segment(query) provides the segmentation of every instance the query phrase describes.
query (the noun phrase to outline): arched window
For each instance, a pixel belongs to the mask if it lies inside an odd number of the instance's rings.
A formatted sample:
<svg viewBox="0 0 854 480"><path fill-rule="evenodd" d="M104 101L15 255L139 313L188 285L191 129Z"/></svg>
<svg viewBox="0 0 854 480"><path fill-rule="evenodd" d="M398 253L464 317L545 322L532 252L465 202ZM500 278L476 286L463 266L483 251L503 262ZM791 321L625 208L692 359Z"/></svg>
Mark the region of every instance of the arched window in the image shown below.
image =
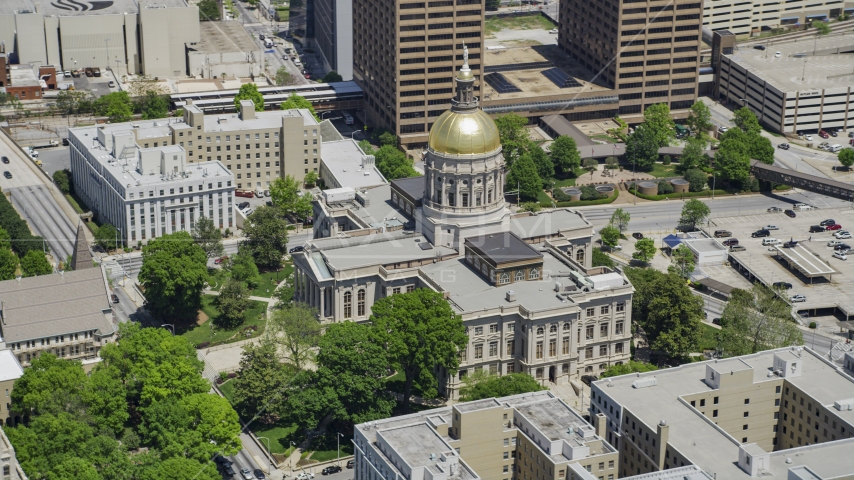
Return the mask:
<svg viewBox="0 0 854 480"><path fill-rule="evenodd" d="M352 292L344 292L344 318L352 318Z"/></svg>
<svg viewBox="0 0 854 480"><path fill-rule="evenodd" d="M563 324L563 331L570 331L571 327L571 323L567 322Z"/></svg>
<svg viewBox="0 0 854 480"><path fill-rule="evenodd" d="M551 325L550 328L550 333L556 333L557 331L557 326L555 325Z"/></svg>
<svg viewBox="0 0 854 480"><path fill-rule="evenodd" d="M501 274L500 279L500 284L506 284L510 282L510 278L509 273L505 272Z"/></svg>
<svg viewBox="0 0 854 480"><path fill-rule="evenodd" d="M358 302L357 304L358 308L358 316L361 317L366 315L365 300L366 293L364 289L360 289L357 296Z"/></svg>
<svg viewBox="0 0 854 480"><path fill-rule="evenodd" d="M539 278L539 272L538 268L532 268L529 272L529 279L533 280Z"/></svg>
<svg viewBox="0 0 854 480"><path fill-rule="evenodd" d="M576 261L580 264L584 264L585 253L583 249L581 249L576 252Z"/></svg>
<svg viewBox="0 0 854 480"><path fill-rule="evenodd" d="M541 327L538 327L536 333L538 335L543 335L544 331L545 330Z"/></svg>
<svg viewBox="0 0 854 480"><path fill-rule="evenodd" d="M515 272L515 281L518 282L524 281L524 272L520 270L520 271Z"/></svg>

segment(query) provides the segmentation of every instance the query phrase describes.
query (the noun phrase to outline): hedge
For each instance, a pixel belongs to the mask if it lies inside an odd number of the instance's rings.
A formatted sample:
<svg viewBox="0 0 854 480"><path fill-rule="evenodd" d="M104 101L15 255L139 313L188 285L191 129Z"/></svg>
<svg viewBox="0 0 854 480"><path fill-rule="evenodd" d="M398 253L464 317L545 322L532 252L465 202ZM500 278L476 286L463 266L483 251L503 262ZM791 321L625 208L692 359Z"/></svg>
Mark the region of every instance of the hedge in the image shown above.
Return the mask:
<svg viewBox="0 0 854 480"><path fill-rule="evenodd" d="M43 244L42 237L34 236L31 232L27 223L18 213L9 201L4 194L0 193L0 228L2 228L8 233L11 238L11 248L19 257L23 257L29 250L43 249Z"/></svg>
<svg viewBox="0 0 854 480"><path fill-rule="evenodd" d="M675 193L660 195L648 195L629 190L629 193L633 194L640 198L655 201L671 198L678 198L676 199L695 197L711 197L713 191L709 190L698 192L693 192ZM714 192L715 196L727 195L731 195L730 193L724 190L715 190Z"/></svg>
<svg viewBox="0 0 854 480"><path fill-rule="evenodd" d="M583 206L609 204L614 202L619 197L619 190L615 189L614 195L610 197L596 200L584 200L561 202L556 202L555 204L558 208ZM554 205L550 203L541 202L540 205L544 208L550 208Z"/></svg>

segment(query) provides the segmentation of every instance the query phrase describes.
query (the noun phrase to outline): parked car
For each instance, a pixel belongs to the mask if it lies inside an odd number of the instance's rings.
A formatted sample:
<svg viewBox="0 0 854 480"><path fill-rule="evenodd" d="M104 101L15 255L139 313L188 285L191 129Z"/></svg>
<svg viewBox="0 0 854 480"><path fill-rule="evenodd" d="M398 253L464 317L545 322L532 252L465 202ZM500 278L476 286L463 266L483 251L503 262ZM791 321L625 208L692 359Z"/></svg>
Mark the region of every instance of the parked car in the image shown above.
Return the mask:
<svg viewBox="0 0 854 480"><path fill-rule="evenodd" d="M820 233L825 231L825 227L818 225L814 225L809 227L809 233Z"/></svg>
<svg viewBox="0 0 854 480"><path fill-rule="evenodd" d="M248 198L254 198L254 194L252 190L248 190L238 189L235 192L235 196L243 197Z"/></svg>
<svg viewBox="0 0 854 480"><path fill-rule="evenodd" d="M592 382L598 380L598 376L590 374L586 375L581 376L581 381L588 386L590 386Z"/></svg>
<svg viewBox="0 0 854 480"><path fill-rule="evenodd" d="M259 39L261 40L265 40L265 35L263 34L259 34Z"/></svg>
<svg viewBox="0 0 854 480"><path fill-rule="evenodd" d="M779 227L775 225L771 224L764 226L764 230L779 230Z"/></svg>
<svg viewBox="0 0 854 480"><path fill-rule="evenodd" d="M804 211L812 210L815 208L812 206L807 204L801 203L799 203L793 206L793 210Z"/></svg>
<svg viewBox="0 0 854 480"><path fill-rule="evenodd" d="M111 81L108 81L108 87L113 88L117 87L116 86L115 82L113 80L109 80Z"/></svg>
<svg viewBox="0 0 854 480"><path fill-rule="evenodd" d="M832 240L827 243L828 248L829 247L835 247L835 246L843 244L844 243L839 240Z"/></svg>
<svg viewBox="0 0 854 480"><path fill-rule="evenodd" d="M753 48L759 50L763 50L763 51L767 48L763 45L754 45Z"/></svg>
<svg viewBox="0 0 854 480"><path fill-rule="evenodd" d="M11 163L10 162L9 158L6 156L2 156L2 163L7 164Z"/></svg>
<svg viewBox="0 0 854 480"><path fill-rule="evenodd" d="M834 251L846 251L851 250L851 246L847 244L841 243L833 247Z"/></svg>
<svg viewBox="0 0 854 480"><path fill-rule="evenodd" d="M835 230L839 230L843 227L839 224L834 224L832 225L828 225L826 228L826 229L831 231Z"/></svg>
<svg viewBox="0 0 854 480"><path fill-rule="evenodd" d="M214 261L215 264L221 264L226 261L227 261L229 257L227 256L221 256L223 257L216 258Z"/></svg>
<svg viewBox="0 0 854 480"><path fill-rule="evenodd" d="M771 207L767 209L768 214L769 213L778 213L783 211L784 210L778 207Z"/></svg>
<svg viewBox="0 0 854 480"><path fill-rule="evenodd" d="M824 226L833 225L836 223L835 220L831 219L827 219L823 221L818 225Z"/></svg>
<svg viewBox="0 0 854 480"><path fill-rule="evenodd" d="M736 252L745 251L746 249L746 247L738 245L737 245L729 247L729 248L731 252Z"/></svg>
<svg viewBox="0 0 854 480"><path fill-rule="evenodd" d="M776 57L774 58L781 58L781 54L782 55L780 51L776 51L774 56Z"/></svg>
<svg viewBox="0 0 854 480"><path fill-rule="evenodd" d="M632 237L638 240L640 240L644 238L641 232L634 232L633 234L632 232Z"/></svg>
<svg viewBox="0 0 854 480"><path fill-rule="evenodd" d="M250 204L251 203L243 201L245 202L241 202L237 205L239 210L242 210L250 206Z"/></svg>
<svg viewBox="0 0 854 480"><path fill-rule="evenodd" d="M725 230L718 230L714 232L714 237L717 238L724 238L732 236L732 232Z"/></svg>
<svg viewBox="0 0 854 480"><path fill-rule="evenodd" d="M770 231L764 229L760 229L752 233L751 236L753 238L766 237L770 236ZM723 244L726 245L726 242Z"/></svg>
<svg viewBox="0 0 854 480"><path fill-rule="evenodd" d="M558 34L558 29L556 28L549 30L549 33L552 34Z"/></svg>
<svg viewBox="0 0 854 480"><path fill-rule="evenodd" d="M72 76L71 72L69 70L65 70L63 73L63 76L66 78L71 78Z"/></svg>
<svg viewBox="0 0 854 480"><path fill-rule="evenodd" d="M327 475L337 473L343 470L340 466L333 466L335 465L324 468L321 473L323 475Z"/></svg>
<svg viewBox="0 0 854 480"><path fill-rule="evenodd" d="M804 136L804 139L807 141L813 141L813 136L810 134L808 134Z"/></svg>
<svg viewBox="0 0 854 480"><path fill-rule="evenodd" d="M111 300L113 304L119 303L119 299L117 295L115 294L111 294Z"/></svg>
<svg viewBox="0 0 854 480"><path fill-rule="evenodd" d="M787 282L781 282L783 281L779 282L774 282L772 286L773 288L790 289L792 288L792 284Z"/></svg>
<svg viewBox="0 0 854 480"><path fill-rule="evenodd" d="M244 480L255 480L252 471L248 468L244 467L240 469L240 471L241 475Z"/></svg>
<svg viewBox="0 0 854 480"><path fill-rule="evenodd" d="M719 317L717 317L712 319L712 323L716 325L721 325L721 318Z"/></svg>
<svg viewBox="0 0 854 480"><path fill-rule="evenodd" d="M262 470L258 469L256 469L252 472L254 473L256 479L260 480L264 480L267 478L266 477Z"/></svg>
<svg viewBox="0 0 854 480"><path fill-rule="evenodd" d="M797 294L790 297L790 302L795 303L799 303L806 302L806 298L805 296L801 294Z"/></svg>
<svg viewBox="0 0 854 480"><path fill-rule="evenodd" d="M724 126L719 126L718 128L718 132L721 133L725 133L728 131L728 127Z"/></svg>
<svg viewBox="0 0 854 480"><path fill-rule="evenodd" d="M819 131L818 134L820 137L825 139L829 138L829 136L827 132L826 133L823 129Z"/></svg>
<svg viewBox="0 0 854 480"><path fill-rule="evenodd" d="M848 133L848 137L850 138L854 138L854 131L852 131Z"/></svg>
<svg viewBox="0 0 854 480"><path fill-rule="evenodd" d="M838 134L836 130L831 130L829 133L830 136L833 137L838 137Z"/></svg>
<svg viewBox="0 0 854 480"><path fill-rule="evenodd" d="M298 480L309 480L314 478L314 473L302 472L295 477Z"/></svg>
<svg viewBox="0 0 854 480"><path fill-rule="evenodd" d="M224 476L231 477L233 477L236 473L233 468L231 462L230 462L226 464L221 464L221 470Z"/></svg>
<svg viewBox="0 0 854 480"><path fill-rule="evenodd" d="M12 176L11 172L5 170L3 174L5 178L10 179L12 178Z"/></svg>
<svg viewBox="0 0 854 480"><path fill-rule="evenodd" d="M786 150L788 150L790 149L790 145L787 143L782 143L778 145L778 148Z"/></svg>
<svg viewBox="0 0 854 480"><path fill-rule="evenodd" d="M795 218L796 216L795 212L792 210L786 210L784 211L785 215L786 215L791 218Z"/></svg>
<svg viewBox="0 0 854 480"><path fill-rule="evenodd" d="M723 245L728 247L735 246L739 245L739 241L734 238L730 238L722 242Z"/></svg>
<svg viewBox="0 0 854 480"><path fill-rule="evenodd" d="M351 469L353 469L355 464L354 459L353 461L352 459L348 461L346 465L346 468Z"/></svg>
<svg viewBox="0 0 854 480"><path fill-rule="evenodd" d="M787 242L786 241L783 245L783 248L793 248L797 246L798 245L798 241L791 240Z"/></svg>
<svg viewBox="0 0 854 480"><path fill-rule="evenodd" d="M289 250L289 254L292 254L302 252L305 250L304 246L298 246L294 247Z"/></svg>
<svg viewBox="0 0 854 480"><path fill-rule="evenodd" d="M851 239L852 235L847 231L842 230L835 233L834 232L834 237L838 239Z"/></svg>
<svg viewBox="0 0 854 480"><path fill-rule="evenodd" d="M833 257L842 260L847 260L847 257L846 252L838 251L833 253Z"/></svg>

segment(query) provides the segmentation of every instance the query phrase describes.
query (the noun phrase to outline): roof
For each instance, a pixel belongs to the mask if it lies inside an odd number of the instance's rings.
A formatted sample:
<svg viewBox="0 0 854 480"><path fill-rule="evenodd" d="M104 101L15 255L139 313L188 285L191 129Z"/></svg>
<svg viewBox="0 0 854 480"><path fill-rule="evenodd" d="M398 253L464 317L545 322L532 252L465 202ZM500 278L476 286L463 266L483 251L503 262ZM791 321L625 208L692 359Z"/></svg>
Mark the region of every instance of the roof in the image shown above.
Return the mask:
<svg viewBox="0 0 854 480"><path fill-rule="evenodd" d="M322 143L321 160L325 168L336 180L341 187L349 187L357 190L364 188L388 183L376 166L372 157L366 155L355 140L347 139L336 141L328 141L324 138Z"/></svg>
<svg viewBox="0 0 854 480"><path fill-rule="evenodd" d="M0 350L0 381L16 380L23 375L23 369L18 360L11 350L7 349Z"/></svg>
<svg viewBox="0 0 854 480"><path fill-rule="evenodd" d="M10 75L11 79L9 87L17 87L40 86L38 78L31 66L27 65L23 66L12 66L10 69Z"/></svg>
<svg viewBox="0 0 854 480"><path fill-rule="evenodd" d="M686 240L685 242L689 247L699 253L708 252L716 252L725 251L728 249L714 239L708 238L698 238L700 239Z"/></svg>
<svg viewBox="0 0 854 480"><path fill-rule="evenodd" d="M621 477L621 480L713 480L713 477L702 471L698 466L691 465L643 474L626 477Z"/></svg>
<svg viewBox="0 0 854 480"><path fill-rule="evenodd" d="M777 253L785 258L799 271L806 276L812 278L812 277L830 275L837 272L836 270L805 247L801 242L795 246L790 248L784 248L781 244L773 245Z"/></svg>
<svg viewBox="0 0 854 480"><path fill-rule="evenodd" d="M568 136L573 138L578 146L584 146L597 145L591 139L562 115L549 115L541 117L541 121L553 130L558 136Z"/></svg>
<svg viewBox="0 0 854 480"><path fill-rule="evenodd" d="M224 133L234 132L241 133L239 131L255 129L270 129L282 127L282 118L289 117L302 117L304 126L317 126L318 122L308 109L294 109L292 110L272 110L256 111L254 118L246 120L240 118L239 113L217 114L206 114L204 117L204 127L205 133L226 132Z"/></svg>
<svg viewBox="0 0 854 480"><path fill-rule="evenodd" d="M88 268L93 268L93 261L91 252L83 229L84 227L82 221L78 223L73 253L72 254L72 263L71 268L74 270L78 270Z"/></svg>
<svg viewBox="0 0 854 480"><path fill-rule="evenodd" d="M247 32L241 22L227 21L204 21L199 22L200 32L200 40L194 44L187 47L190 52L194 51L205 54L215 54L237 52L251 52L260 51L263 49L256 44L251 36Z"/></svg>
<svg viewBox="0 0 854 480"><path fill-rule="evenodd" d="M108 289L101 268L90 268L81 270L4 281L0 282L0 301L3 307L0 329L4 341L8 343L78 332L95 331L102 335L110 335L116 329L110 319L112 315Z"/></svg>
<svg viewBox="0 0 854 480"><path fill-rule="evenodd" d="M457 254L455 250L441 246L432 246L423 235L414 234L410 235L393 232L391 233L381 233L343 239L330 239L313 242L319 249L329 267L335 270L344 270L364 266L393 264L399 262L408 262ZM342 245L338 248L329 248L335 246L335 242ZM424 244L429 248L421 248Z"/></svg>
<svg viewBox="0 0 854 480"><path fill-rule="evenodd" d="M409 199L419 206L424 194L425 180L425 176L419 176L417 177L411 177L392 180L391 183L392 187L399 192L409 197Z"/></svg>
<svg viewBox="0 0 854 480"><path fill-rule="evenodd" d="M551 235L570 230L581 228L587 228L591 230L585 231L585 235L592 235L592 224L586 220L582 212L574 210L564 209L556 209L546 212L539 212L534 215L515 215L510 218L510 231L519 238L526 239L536 238Z"/></svg>
<svg viewBox="0 0 854 480"><path fill-rule="evenodd" d="M707 277L700 280L699 281L700 284L725 295L729 295L736 287L733 287L724 283Z"/></svg>
<svg viewBox="0 0 854 480"><path fill-rule="evenodd" d="M438 454L449 454L454 456L458 455L450 445L432 428L425 423L417 424L378 431L378 436L382 437L400 458L404 462L411 468L424 467L438 477L443 478L442 474L448 472L442 472L437 465L439 458ZM461 463L456 475L450 478L465 480L478 478ZM424 475L425 478L430 478L430 475Z"/></svg>
<svg viewBox="0 0 854 480"><path fill-rule="evenodd" d="M323 143L335 141L344 140L344 137L340 133L335 127L329 119L320 121L320 132Z"/></svg>
<svg viewBox="0 0 854 480"><path fill-rule="evenodd" d="M0 7L0 13L10 13L15 10L20 10L23 5L30 4L26 9L31 10L46 16L70 16L121 15L125 13L136 13L145 8L186 8L187 4L182 0L55 0L31 0L27 1L12 1L12 4ZM4 0L1 4L6 4L8 0Z"/></svg>
<svg viewBox="0 0 854 480"><path fill-rule="evenodd" d="M543 256L541 253L510 232L503 232L484 236L465 238L465 245L478 251L495 266L498 266L505 263L520 262L528 260L540 260Z"/></svg>

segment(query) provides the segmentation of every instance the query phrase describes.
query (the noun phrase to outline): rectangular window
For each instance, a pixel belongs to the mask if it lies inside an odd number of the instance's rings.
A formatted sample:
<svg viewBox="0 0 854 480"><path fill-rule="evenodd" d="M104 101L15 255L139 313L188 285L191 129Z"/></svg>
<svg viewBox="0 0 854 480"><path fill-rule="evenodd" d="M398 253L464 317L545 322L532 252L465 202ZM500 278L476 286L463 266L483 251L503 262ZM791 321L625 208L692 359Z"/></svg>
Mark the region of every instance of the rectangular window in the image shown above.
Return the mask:
<svg viewBox="0 0 854 480"><path fill-rule="evenodd" d="M551 339L549 343L549 356L551 357L556 356L556 339Z"/></svg>
<svg viewBox="0 0 854 480"><path fill-rule="evenodd" d="M564 337L562 341L562 354L567 355L565 354L569 354L570 343L568 337Z"/></svg>
<svg viewBox="0 0 854 480"><path fill-rule="evenodd" d="M595 315L595 308L587 308L586 311L586 315L587 317L591 317Z"/></svg>
<svg viewBox="0 0 854 480"><path fill-rule="evenodd" d="M490 342L489 345L489 355L490 357L494 357L498 355L498 343L497 341L495 342Z"/></svg>
<svg viewBox="0 0 854 480"><path fill-rule="evenodd" d="M623 325L624 325L622 321L615 323L615 335L622 335L623 333Z"/></svg>
<svg viewBox="0 0 854 480"><path fill-rule="evenodd" d="M608 324L601 324L600 327L600 338L604 338L608 337Z"/></svg>
<svg viewBox="0 0 854 480"><path fill-rule="evenodd" d="M482 359L483 357L483 344L476 344L475 347L475 359Z"/></svg>
<svg viewBox="0 0 854 480"><path fill-rule="evenodd" d="M542 359L543 357L543 343L544 342L540 341L536 343L536 359Z"/></svg>
<svg viewBox="0 0 854 480"><path fill-rule="evenodd" d="M588 325L586 328L586 339L588 340L592 340L593 338L594 332L594 328L592 325Z"/></svg>

